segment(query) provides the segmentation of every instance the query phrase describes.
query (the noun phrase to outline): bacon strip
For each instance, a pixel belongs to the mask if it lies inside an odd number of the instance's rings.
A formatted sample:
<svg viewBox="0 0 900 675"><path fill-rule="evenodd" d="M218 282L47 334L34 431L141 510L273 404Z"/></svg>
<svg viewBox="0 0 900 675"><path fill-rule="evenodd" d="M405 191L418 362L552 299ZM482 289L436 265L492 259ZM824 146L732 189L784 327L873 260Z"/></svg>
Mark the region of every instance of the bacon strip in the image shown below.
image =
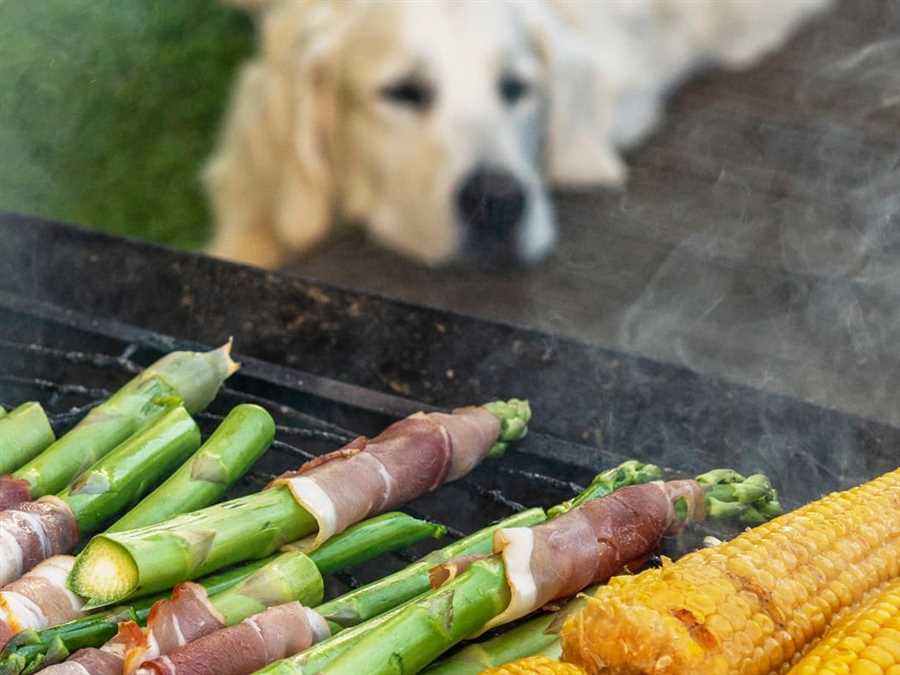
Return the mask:
<svg viewBox="0 0 900 675"><path fill-rule="evenodd" d="M293 655L329 636L327 622L312 610L304 608L298 601L270 608L239 623L206 636L168 654L142 664L137 675L249 675L277 660Z"/></svg>
<svg viewBox="0 0 900 675"><path fill-rule="evenodd" d="M317 520L318 529L313 548L355 523L381 513L438 488L443 482L457 479L469 472L487 455L500 433L500 421L484 408L472 406L455 410L452 414L438 413L418 413L391 425L375 438L360 437L341 449L308 462L297 471L284 474L274 481L273 485L286 484L298 502Z"/></svg>
<svg viewBox="0 0 900 675"><path fill-rule="evenodd" d="M26 502L0 512L0 586L13 581L42 561L71 549L78 542L79 530L74 514L66 503L55 497L45 497L37 501Z"/></svg>
<svg viewBox="0 0 900 675"><path fill-rule="evenodd" d="M630 566L637 567L655 550L666 533L677 531L688 521L702 520L705 514L705 494L700 484L690 480L652 483L622 488L608 496L590 501L558 518L533 528L509 528L498 530L494 536L494 552L503 556L512 598L507 609L486 625L485 630L517 619L554 600L571 596L593 583L603 582ZM673 505L683 498L688 518L680 521Z"/></svg>
<svg viewBox="0 0 900 675"><path fill-rule="evenodd" d="M0 511L31 500L31 484L24 480L16 478L10 475L0 476Z"/></svg>

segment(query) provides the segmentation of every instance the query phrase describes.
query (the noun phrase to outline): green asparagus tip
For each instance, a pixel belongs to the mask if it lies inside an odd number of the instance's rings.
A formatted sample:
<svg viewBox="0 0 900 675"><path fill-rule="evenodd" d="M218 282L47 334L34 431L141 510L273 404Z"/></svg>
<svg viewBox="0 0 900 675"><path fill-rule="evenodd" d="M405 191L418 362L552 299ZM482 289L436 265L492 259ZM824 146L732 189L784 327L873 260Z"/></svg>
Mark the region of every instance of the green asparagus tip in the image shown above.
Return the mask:
<svg viewBox="0 0 900 675"><path fill-rule="evenodd" d="M437 523L432 523L434 529L432 535L432 539L440 539L446 535L448 531L447 526Z"/></svg>
<svg viewBox="0 0 900 675"><path fill-rule="evenodd" d="M579 506L587 501L605 496L622 487L641 484L660 480L663 476L663 471L659 466L652 464L646 464L637 460L627 460L616 467L607 470L597 474L587 488L574 498L557 505L548 510L548 516L553 519Z"/></svg>
<svg viewBox="0 0 900 675"><path fill-rule="evenodd" d="M527 433L527 426L531 418L531 409L527 400L511 399L507 401L495 401L482 406L493 414L500 420L501 428L498 440L491 449L489 453L489 457L498 457L504 454L510 443L522 439Z"/></svg>

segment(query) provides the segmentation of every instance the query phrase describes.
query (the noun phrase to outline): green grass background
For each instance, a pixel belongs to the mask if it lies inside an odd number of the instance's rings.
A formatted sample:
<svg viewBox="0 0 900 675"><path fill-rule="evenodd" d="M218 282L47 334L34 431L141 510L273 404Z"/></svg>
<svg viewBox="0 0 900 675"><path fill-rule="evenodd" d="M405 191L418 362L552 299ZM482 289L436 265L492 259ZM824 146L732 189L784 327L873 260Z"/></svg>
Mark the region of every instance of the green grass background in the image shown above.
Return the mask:
<svg viewBox="0 0 900 675"><path fill-rule="evenodd" d="M238 63L253 50L253 30L249 18L209 0L0 0L0 209L23 212L178 246L195 247L203 244L209 232L209 214L197 175L211 150Z"/></svg>

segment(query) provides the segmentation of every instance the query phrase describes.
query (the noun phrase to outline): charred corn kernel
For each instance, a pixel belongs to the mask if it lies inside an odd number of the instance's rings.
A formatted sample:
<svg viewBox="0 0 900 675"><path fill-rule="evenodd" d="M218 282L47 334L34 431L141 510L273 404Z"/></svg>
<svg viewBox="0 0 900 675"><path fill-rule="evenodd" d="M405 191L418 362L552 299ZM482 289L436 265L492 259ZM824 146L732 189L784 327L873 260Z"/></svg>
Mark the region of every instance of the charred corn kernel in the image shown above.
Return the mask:
<svg viewBox="0 0 900 675"><path fill-rule="evenodd" d="M506 664L490 668L482 672L482 675L585 675L583 670L578 666L568 663L553 660L543 656L528 657Z"/></svg>
<svg viewBox="0 0 900 675"><path fill-rule="evenodd" d="M675 563L664 561L663 567L632 576L616 577L591 598L585 608L571 616L562 627L563 660L578 664L589 674L620 675L761 675L782 670L828 629L841 609L859 602L868 592L900 574L900 469L856 488L829 496L744 533L726 543L689 554ZM858 660L855 671L843 667L835 673L863 673L886 662L887 647L877 645Z"/></svg>
<svg viewBox="0 0 900 675"><path fill-rule="evenodd" d="M882 675L894 668L900 669L900 578L886 583L866 602L854 612L849 613L836 622L817 645L789 671L791 675L813 675L817 673L871 673L875 675Z"/></svg>

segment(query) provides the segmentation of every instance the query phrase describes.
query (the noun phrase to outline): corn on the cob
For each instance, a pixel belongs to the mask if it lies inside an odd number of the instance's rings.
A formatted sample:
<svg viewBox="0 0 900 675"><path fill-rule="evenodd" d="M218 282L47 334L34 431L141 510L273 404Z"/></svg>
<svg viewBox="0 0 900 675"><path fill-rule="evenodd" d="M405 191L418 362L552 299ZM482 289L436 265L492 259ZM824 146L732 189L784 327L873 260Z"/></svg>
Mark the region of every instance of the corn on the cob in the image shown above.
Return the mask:
<svg viewBox="0 0 900 675"><path fill-rule="evenodd" d="M878 593L855 612L848 615L834 625L814 648L789 671L791 675L837 675L841 674L862 675L897 675L900 671L900 578L887 583Z"/></svg>
<svg viewBox="0 0 900 675"><path fill-rule="evenodd" d="M480 675L584 675L584 670L573 664L553 660L543 656L531 656L506 664L493 667L483 671Z"/></svg>
<svg viewBox="0 0 900 675"><path fill-rule="evenodd" d="M581 665L588 673L673 675L735 673L754 675L778 671L808 644L823 634L839 610L859 600L866 592L900 573L900 469L856 488L829 496L736 537L731 542L692 553L680 560L632 577L620 576L598 591L583 610L571 616L562 629L563 659Z"/></svg>

